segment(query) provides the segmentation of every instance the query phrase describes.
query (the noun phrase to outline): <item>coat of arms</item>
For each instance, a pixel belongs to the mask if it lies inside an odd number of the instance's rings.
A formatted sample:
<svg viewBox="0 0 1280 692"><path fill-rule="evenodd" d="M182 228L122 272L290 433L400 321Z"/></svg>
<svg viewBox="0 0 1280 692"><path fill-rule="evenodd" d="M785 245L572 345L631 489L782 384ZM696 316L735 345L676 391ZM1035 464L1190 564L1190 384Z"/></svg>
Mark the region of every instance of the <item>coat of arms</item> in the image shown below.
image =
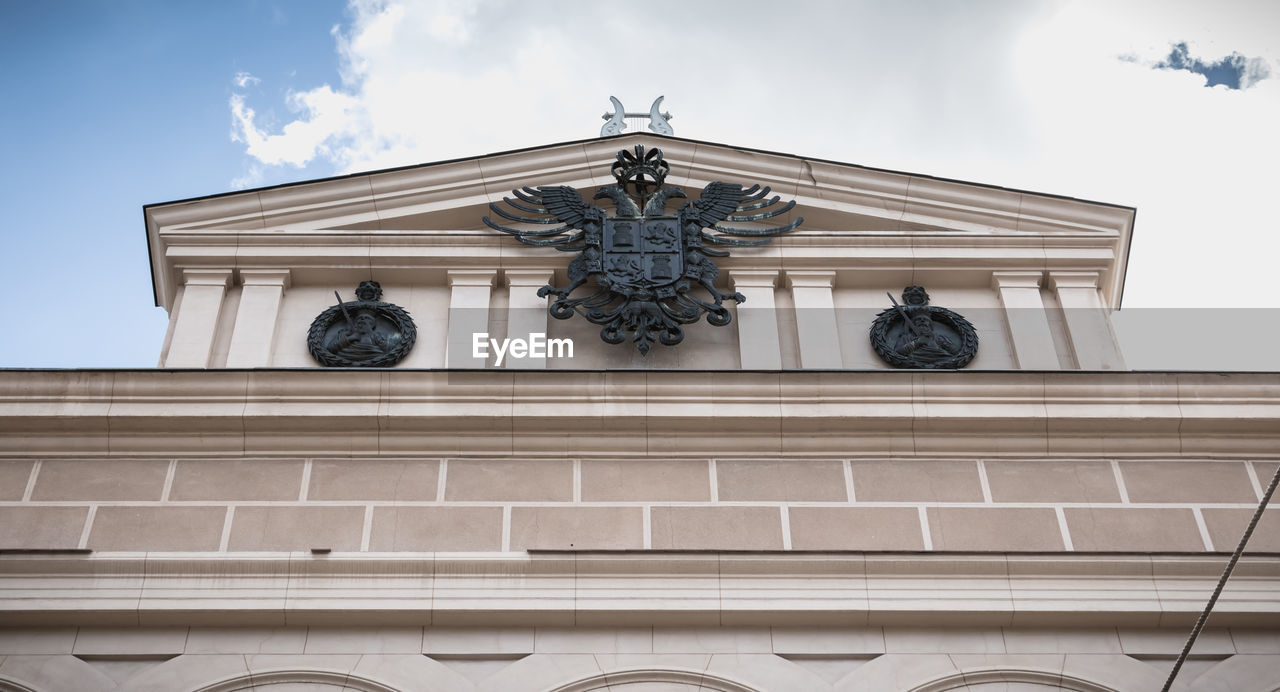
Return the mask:
<svg viewBox="0 0 1280 692"><path fill-rule="evenodd" d="M546 230L509 228L484 217L485 225L516 237L522 243L579 253L569 264L567 286L548 285L539 290L539 296L555 295L548 312L557 319L567 319L578 313L602 327L601 336L606 343L619 344L629 335L640 353L647 354L655 340L665 345L676 345L684 339L683 325L695 322L705 313L708 324L724 326L732 320L723 300L745 301L740 293L722 293L714 284L720 273L712 258L730 255L711 246L756 246L771 243L772 237L795 229L804 221L800 217L785 225L744 228L721 226L723 222L743 223L762 222L787 213L795 206L794 200L784 204L765 187L713 182L704 187L698 199L686 202L673 213L666 211L671 198L688 198L681 188L663 185L670 168L660 149L637 145L633 151L619 151L611 170L618 184L601 188L592 199L611 199L616 213L611 217L603 207L586 202L577 188L566 186L525 187L489 207L498 217L521 224L558 225ZM589 282L592 290L575 297L571 294Z"/></svg>

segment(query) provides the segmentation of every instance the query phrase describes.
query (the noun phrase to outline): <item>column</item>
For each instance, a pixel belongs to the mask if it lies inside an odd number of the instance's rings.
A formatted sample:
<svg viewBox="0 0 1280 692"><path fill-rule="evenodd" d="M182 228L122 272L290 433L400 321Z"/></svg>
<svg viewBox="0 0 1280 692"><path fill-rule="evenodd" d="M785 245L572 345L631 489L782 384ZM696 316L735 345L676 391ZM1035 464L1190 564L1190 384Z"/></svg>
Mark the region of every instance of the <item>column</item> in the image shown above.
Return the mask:
<svg viewBox="0 0 1280 692"><path fill-rule="evenodd" d="M781 369L781 363L778 323L775 302L775 289L778 277L777 270L730 270L729 275L733 289L747 299L736 308L741 365L742 369Z"/></svg>
<svg viewBox="0 0 1280 692"><path fill-rule="evenodd" d="M232 368L268 367L271 363L271 352L283 295L290 282L290 272L286 269L267 270L243 269L239 271L242 283L242 291L225 367Z"/></svg>
<svg viewBox="0 0 1280 692"><path fill-rule="evenodd" d="M787 277L791 290L795 307L800 363L802 369L838 369L844 367L840 351L833 295L835 271L787 271Z"/></svg>
<svg viewBox="0 0 1280 692"><path fill-rule="evenodd" d="M446 366L450 368L484 368L486 358L473 358L473 345L476 335L488 335L488 330L490 295L496 273L496 270L449 270L447 276L451 291L446 352Z"/></svg>
<svg viewBox="0 0 1280 692"><path fill-rule="evenodd" d="M543 334L544 340L548 330L548 298L538 296L538 290L547 285L552 278L552 271L547 269L509 269L504 271L508 286L508 338L513 339L519 338L528 341L533 334ZM508 368L531 369L544 369L546 365L545 355L520 358L507 357L502 365Z"/></svg>
<svg viewBox="0 0 1280 692"><path fill-rule="evenodd" d="M1050 286L1056 293L1064 315L1069 339L1079 367L1086 370L1122 370L1126 367L1111 329L1110 323L1098 287L1099 274L1095 272L1051 272L1049 276Z"/></svg>
<svg viewBox="0 0 1280 692"><path fill-rule="evenodd" d="M1014 352L1014 358L1019 368L1033 370L1061 370L1049 325L1046 310L1040 295L1041 272L993 272L992 285L998 292L1004 311Z"/></svg>
<svg viewBox="0 0 1280 692"><path fill-rule="evenodd" d="M183 296L177 313L173 332L164 366L170 368L208 368L217 326L228 283L232 273L230 269L188 269L183 271Z"/></svg>

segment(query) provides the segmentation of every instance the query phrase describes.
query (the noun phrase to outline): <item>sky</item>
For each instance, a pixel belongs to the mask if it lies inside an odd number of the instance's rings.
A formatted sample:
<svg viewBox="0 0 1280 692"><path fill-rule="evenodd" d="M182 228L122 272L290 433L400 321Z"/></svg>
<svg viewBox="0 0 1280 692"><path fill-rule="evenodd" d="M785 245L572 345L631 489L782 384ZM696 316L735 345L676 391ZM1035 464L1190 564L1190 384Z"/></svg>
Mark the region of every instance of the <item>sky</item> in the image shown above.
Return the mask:
<svg viewBox="0 0 1280 692"><path fill-rule="evenodd" d="M1202 325L1217 318L1252 345L1227 359L1236 367L1280 370L1280 298L1273 282L1280 232L1276 203L1280 175L1280 2L804 2L600 2L227 0L214 3L105 1L77 3L0 2L0 124L3 128L0 247L12 296L2 304L10 338L0 339L0 367L155 367L168 318L152 297L142 209L144 204L593 137L614 94L631 110L644 110L661 94L677 136L1126 205L1138 208L1122 310L1115 317L1131 367L1214 367L1168 347L1169 336L1195 334L1220 366L1222 351Z"/></svg>

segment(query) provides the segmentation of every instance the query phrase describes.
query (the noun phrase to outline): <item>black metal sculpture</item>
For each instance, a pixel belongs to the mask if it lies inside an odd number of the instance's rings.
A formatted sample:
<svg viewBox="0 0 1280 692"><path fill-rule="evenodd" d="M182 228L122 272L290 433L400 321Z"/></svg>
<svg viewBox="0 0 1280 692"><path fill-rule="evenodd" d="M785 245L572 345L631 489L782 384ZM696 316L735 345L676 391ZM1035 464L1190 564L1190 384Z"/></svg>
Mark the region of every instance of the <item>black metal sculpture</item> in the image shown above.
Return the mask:
<svg viewBox="0 0 1280 692"><path fill-rule="evenodd" d="M878 314L870 329L870 337L873 348L882 359L897 368L956 369L964 367L977 355L978 337L972 325L962 316L948 309L928 305L928 294L921 286L907 286L901 294L905 305L901 305L889 294L893 307Z"/></svg>
<svg viewBox="0 0 1280 692"><path fill-rule="evenodd" d="M727 257L729 252L713 249L708 245L755 246L771 243L772 237L793 230L803 222L802 217L780 227L740 228L720 226L721 222L759 222L785 214L795 206L794 200L779 206L780 197L768 197L771 188L718 182L707 184L698 199L683 204L672 216L665 209L671 198L688 198L680 188L663 186L670 168L660 149L637 145L633 151L620 150L611 169L618 184L601 188L592 199L610 198L617 214L611 218L603 208L586 202L576 188L565 186L524 187L503 200L509 211L495 203L489 205L495 215L521 224L560 225L550 230L523 230L500 225L486 216L482 221L491 228L514 236L522 243L580 253L569 263L566 287L546 286L539 290L539 296L556 295L548 310L554 318L567 319L579 311L592 323L602 325L601 338L611 344L621 343L629 333L641 354L647 354L654 340L668 346L680 343L684 337L682 325L695 322L705 313L709 324L727 326L732 317L722 303L727 298L741 304L745 299L740 293L721 293L714 284L720 272L712 257ZM596 291L576 298L570 294L593 278ZM699 297L697 287L704 289L710 300Z"/></svg>
<svg viewBox="0 0 1280 692"><path fill-rule="evenodd" d="M308 349L321 365L332 367L386 367L394 365L407 355L416 341L416 326L407 312L398 306L381 301L382 291L379 282L363 281L355 291L358 301L344 303L336 292L339 303L324 310L313 322L308 333Z"/></svg>

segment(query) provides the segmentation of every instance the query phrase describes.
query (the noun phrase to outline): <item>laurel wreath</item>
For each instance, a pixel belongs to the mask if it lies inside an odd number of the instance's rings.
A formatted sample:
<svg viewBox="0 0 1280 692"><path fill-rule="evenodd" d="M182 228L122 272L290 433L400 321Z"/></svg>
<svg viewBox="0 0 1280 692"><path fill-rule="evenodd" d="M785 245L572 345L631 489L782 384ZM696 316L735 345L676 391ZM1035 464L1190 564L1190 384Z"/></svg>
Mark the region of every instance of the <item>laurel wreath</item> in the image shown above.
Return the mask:
<svg viewBox="0 0 1280 692"><path fill-rule="evenodd" d="M346 319L340 305L331 306L318 315L308 331L308 349L315 359L325 367L390 367L402 360L413 347L416 340L416 326L407 311L393 304L379 301L373 302L360 301L345 304L349 311L366 310L373 310L396 325L400 335L398 342L388 352L368 360L356 361L331 352L324 345L324 338L329 329L335 321Z"/></svg>
<svg viewBox="0 0 1280 692"><path fill-rule="evenodd" d="M925 310L933 320L948 325L962 338L961 348L955 356L932 363L923 363L915 359L905 357L895 351L890 345L887 338L890 327L895 323L904 321L902 315L895 309L886 310L878 314L870 329L870 338L873 348L882 359L895 367L901 368L946 369L959 369L970 363L976 355L978 347L978 336L972 324L962 316L947 309L934 306L905 306L905 310L910 318Z"/></svg>

